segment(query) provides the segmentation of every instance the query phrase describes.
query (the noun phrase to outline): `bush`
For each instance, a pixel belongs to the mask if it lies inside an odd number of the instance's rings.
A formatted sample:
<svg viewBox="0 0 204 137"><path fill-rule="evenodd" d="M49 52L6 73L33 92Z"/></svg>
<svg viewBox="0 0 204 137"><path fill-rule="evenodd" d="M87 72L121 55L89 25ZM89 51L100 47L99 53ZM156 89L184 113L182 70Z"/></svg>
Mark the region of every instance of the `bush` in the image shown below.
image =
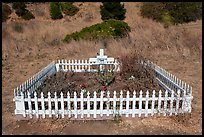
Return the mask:
<svg viewBox="0 0 204 137"><path fill-rule="evenodd" d="M6 4L2 4L2 22L5 22L8 18L8 17L12 12L10 7Z"/></svg>
<svg viewBox="0 0 204 137"><path fill-rule="evenodd" d="M116 38L123 37L127 36L127 35L130 30L130 28L127 23L126 23L122 21L113 19L108 19L110 20L105 20L104 22L93 25L89 27L84 28L79 32L75 32L66 36L64 40L64 42L70 42L72 40L78 40L82 39L89 40L97 40L101 39Z"/></svg>
<svg viewBox="0 0 204 137"><path fill-rule="evenodd" d="M79 8L75 6L70 2L62 2L60 3L62 11L65 15L74 16L79 10Z"/></svg>
<svg viewBox="0 0 204 137"><path fill-rule="evenodd" d="M61 11L59 2L51 2L50 5L50 15L52 19L59 19L63 18Z"/></svg>
<svg viewBox="0 0 204 137"><path fill-rule="evenodd" d="M28 10L25 10L23 15L22 16L23 19L27 20L34 19L35 18L33 14Z"/></svg>
<svg viewBox="0 0 204 137"><path fill-rule="evenodd" d="M183 23L187 23L191 21L195 21L202 18L202 3L200 2L145 2L141 8L140 11L141 11L141 15L145 17L151 18L154 20L165 23L169 23L170 22L174 24Z"/></svg>
<svg viewBox="0 0 204 137"><path fill-rule="evenodd" d="M168 9L170 14L173 18L173 22L177 24L180 23L185 23L185 22L187 23L192 21L196 21L197 19L201 19L202 17L202 3L200 2L173 2L171 3L167 3L166 6Z"/></svg>
<svg viewBox="0 0 204 137"><path fill-rule="evenodd" d="M26 6L24 2L14 2L12 6L13 8L14 10L15 8L15 14L16 12L17 16L21 17L26 20L34 19L35 18L33 14L28 10L27 11Z"/></svg>
<svg viewBox="0 0 204 137"><path fill-rule="evenodd" d="M21 9L25 9L26 7L25 2L13 2L12 7L14 10Z"/></svg>
<svg viewBox="0 0 204 137"><path fill-rule="evenodd" d="M124 20L125 18L126 9L124 8L124 4L120 4L120 2L103 2L103 5L100 6L101 12L100 10L101 15L101 19L103 20L112 19L120 20Z"/></svg>

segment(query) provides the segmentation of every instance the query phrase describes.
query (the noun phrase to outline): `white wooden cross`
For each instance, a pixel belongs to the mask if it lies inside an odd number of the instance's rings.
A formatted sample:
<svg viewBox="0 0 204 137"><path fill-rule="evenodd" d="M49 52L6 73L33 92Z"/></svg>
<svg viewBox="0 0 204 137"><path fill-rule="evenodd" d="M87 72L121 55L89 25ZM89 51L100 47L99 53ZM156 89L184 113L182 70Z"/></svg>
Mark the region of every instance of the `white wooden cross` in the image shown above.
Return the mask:
<svg viewBox="0 0 204 137"><path fill-rule="evenodd" d="M92 63L100 66L100 71L104 70L103 69L103 66L109 62L114 62L114 58L109 58L105 55L104 54L104 49L100 49L100 54L95 57L97 58L89 58L89 62L93 62Z"/></svg>

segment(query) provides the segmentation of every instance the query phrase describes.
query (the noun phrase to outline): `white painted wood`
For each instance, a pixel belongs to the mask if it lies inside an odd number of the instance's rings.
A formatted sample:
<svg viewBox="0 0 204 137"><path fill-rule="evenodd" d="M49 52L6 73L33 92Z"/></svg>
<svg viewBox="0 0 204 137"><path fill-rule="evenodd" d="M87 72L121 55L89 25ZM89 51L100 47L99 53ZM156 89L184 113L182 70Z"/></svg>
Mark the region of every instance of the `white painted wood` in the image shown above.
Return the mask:
<svg viewBox="0 0 204 137"><path fill-rule="evenodd" d="M174 96L174 92L173 90L171 94L170 107L170 117L172 115L173 105Z"/></svg>
<svg viewBox="0 0 204 137"><path fill-rule="evenodd" d="M146 93L146 97L145 108L145 117L148 117L148 107L149 95L149 91L147 89Z"/></svg>
<svg viewBox="0 0 204 137"><path fill-rule="evenodd" d="M68 60L68 70L71 71L71 62L72 61Z"/></svg>
<svg viewBox="0 0 204 137"><path fill-rule="evenodd" d="M117 114L116 109L116 91L114 91L113 100L113 116L116 116L116 112Z"/></svg>
<svg viewBox="0 0 204 137"><path fill-rule="evenodd" d="M97 106L97 100L96 102L97 98L97 95L95 94L97 94L95 90L94 92L94 118L96 118L96 114Z"/></svg>
<svg viewBox="0 0 204 137"><path fill-rule="evenodd" d="M55 91L54 94L55 98L54 96L55 106L55 115L58 119L58 104L57 93Z"/></svg>
<svg viewBox="0 0 204 137"><path fill-rule="evenodd" d="M135 111L136 99L136 91L134 89L133 94L133 106L132 117L135 117Z"/></svg>
<svg viewBox="0 0 204 137"><path fill-rule="evenodd" d="M76 67L73 69L77 71L78 70L77 67L76 63L77 65L77 60L75 60L74 66Z"/></svg>
<svg viewBox="0 0 204 137"><path fill-rule="evenodd" d="M105 91L101 91L100 98L100 115L102 118L103 114L103 98L104 94L103 96L104 92Z"/></svg>
<svg viewBox="0 0 204 137"><path fill-rule="evenodd" d="M61 96L61 106L62 118L64 118L64 112L65 114L64 109L64 99L62 91L60 94Z"/></svg>
<svg viewBox="0 0 204 137"><path fill-rule="evenodd" d="M109 111L110 107L110 93L111 92L107 91L107 105L106 103L107 107L107 116L109 116L110 110Z"/></svg>
<svg viewBox="0 0 204 137"><path fill-rule="evenodd" d="M43 92L41 92L41 98L42 110L42 118L45 118L45 108L44 99Z"/></svg>
<svg viewBox="0 0 204 137"><path fill-rule="evenodd" d="M186 90L183 91L182 102L182 113L184 113L186 108Z"/></svg>
<svg viewBox="0 0 204 137"><path fill-rule="evenodd" d="M130 96L129 95L129 91L127 91L126 96L126 117L129 117L129 100Z"/></svg>
<svg viewBox="0 0 204 137"><path fill-rule="evenodd" d="M35 105L35 110L36 118L39 118L38 105L38 101L37 94L38 93L34 92Z"/></svg>
<svg viewBox="0 0 204 137"><path fill-rule="evenodd" d="M84 110L83 107L84 109L83 104L84 101L83 96L83 92L85 91L81 90L81 94L80 92L81 96L81 99L80 97L81 103L80 101L81 107L80 106L81 110L81 118L85 117L84 116L84 112L83 114Z"/></svg>
<svg viewBox="0 0 204 137"><path fill-rule="evenodd" d="M78 93L74 92L74 115L76 119L77 117L77 94Z"/></svg>
<svg viewBox="0 0 204 137"><path fill-rule="evenodd" d="M151 116L155 115L154 114L154 110L155 100L155 90L153 90L152 97L152 104L151 108L152 106L151 111Z"/></svg>
<svg viewBox="0 0 204 137"><path fill-rule="evenodd" d="M51 104L51 94L52 93L48 92L48 107L49 113L49 117L52 117L51 108L52 107Z"/></svg>
<svg viewBox="0 0 204 137"><path fill-rule="evenodd" d="M122 115L123 103L123 91L121 89L120 94L120 115Z"/></svg>
<svg viewBox="0 0 204 137"><path fill-rule="evenodd" d="M88 112L87 116L89 119L90 115L90 92L88 90L87 95L87 112Z"/></svg>
<svg viewBox="0 0 204 137"><path fill-rule="evenodd" d="M28 93L28 101L29 113L30 118L32 118L32 112L31 99L29 91Z"/></svg>
<svg viewBox="0 0 204 137"><path fill-rule="evenodd" d="M159 90L159 94L158 105L158 114L160 117L161 111L161 104L162 92L163 91Z"/></svg>
<svg viewBox="0 0 204 137"><path fill-rule="evenodd" d="M166 116L167 110L167 101L168 95L168 91L166 89L165 93L164 104L164 116Z"/></svg>
<svg viewBox="0 0 204 137"><path fill-rule="evenodd" d="M74 69L74 60L72 60L71 65L71 71L75 70Z"/></svg>
<svg viewBox="0 0 204 137"><path fill-rule="evenodd" d="M139 101L139 117L141 117L142 109L142 90L140 90Z"/></svg>
<svg viewBox="0 0 204 137"><path fill-rule="evenodd" d="M71 115L71 107L70 98L70 94L68 90L67 95L67 103L68 109L67 107L68 111L68 116L70 119Z"/></svg>
<svg viewBox="0 0 204 137"><path fill-rule="evenodd" d="M175 114L176 116L179 112L179 108L180 96L180 89L178 89L177 94L176 105L176 109Z"/></svg>

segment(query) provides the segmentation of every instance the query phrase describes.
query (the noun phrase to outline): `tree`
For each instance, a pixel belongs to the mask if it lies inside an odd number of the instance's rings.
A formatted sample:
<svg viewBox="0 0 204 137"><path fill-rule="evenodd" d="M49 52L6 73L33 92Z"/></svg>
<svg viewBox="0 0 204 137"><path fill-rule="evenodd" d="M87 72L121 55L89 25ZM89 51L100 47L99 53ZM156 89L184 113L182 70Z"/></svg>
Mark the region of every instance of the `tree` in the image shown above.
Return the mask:
<svg viewBox="0 0 204 137"><path fill-rule="evenodd" d="M124 20L125 18L126 9L124 8L124 4L122 4L119 2L103 2L103 5L100 6L101 12L100 10L101 15L101 19L103 20L112 19L120 20Z"/></svg>
<svg viewBox="0 0 204 137"><path fill-rule="evenodd" d="M51 2L50 5L50 15L52 19L59 19L63 18L63 15L62 15L59 2Z"/></svg>

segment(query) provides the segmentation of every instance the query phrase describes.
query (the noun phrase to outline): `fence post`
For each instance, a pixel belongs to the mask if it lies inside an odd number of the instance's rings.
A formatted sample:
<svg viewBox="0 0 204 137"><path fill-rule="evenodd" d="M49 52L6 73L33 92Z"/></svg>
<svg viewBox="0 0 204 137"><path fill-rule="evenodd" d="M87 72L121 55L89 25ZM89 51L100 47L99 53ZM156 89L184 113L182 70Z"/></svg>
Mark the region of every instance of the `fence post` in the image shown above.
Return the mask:
<svg viewBox="0 0 204 137"><path fill-rule="evenodd" d="M62 91L60 94L61 96L61 106L62 118L64 118L64 99Z"/></svg>
<svg viewBox="0 0 204 137"><path fill-rule="evenodd" d="M182 113L186 112L185 111L186 101L186 90L183 90L182 103ZM184 85L183 83L182 85Z"/></svg>
<svg viewBox="0 0 204 137"><path fill-rule="evenodd" d="M135 117L135 110L136 98L136 91L134 89L133 94L133 104L132 113L132 117Z"/></svg>
<svg viewBox="0 0 204 137"><path fill-rule="evenodd" d="M30 92L28 92L28 101L29 113L30 118L32 118L32 110L31 101Z"/></svg>
<svg viewBox="0 0 204 137"><path fill-rule="evenodd" d="M152 99L152 105L151 116L155 115L154 114L154 110L155 98L155 90L153 90Z"/></svg>
<svg viewBox="0 0 204 137"><path fill-rule="evenodd" d="M55 98L55 115L58 119L58 102L57 93L56 92L54 93L55 97L54 100Z"/></svg>
<svg viewBox="0 0 204 137"><path fill-rule="evenodd" d="M166 116L167 108L167 103L168 95L168 91L166 89L165 93L164 104L164 116Z"/></svg>
<svg viewBox="0 0 204 137"><path fill-rule="evenodd" d="M77 118L77 94L75 90L74 95L74 108L75 118Z"/></svg>
<svg viewBox="0 0 204 137"><path fill-rule="evenodd" d="M94 118L96 118L96 113L97 109L96 105L97 107L97 103L96 99L97 101L96 91L94 91Z"/></svg>
<svg viewBox="0 0 204 137"><path fill-rule="evenodd" d="M68 90L67 95L67 101L68 111L69 115L68 113L69 119L71 116L71 111L70 98L70 94Z"/></svg>
<svg viewBox="0 0 204 137"><path fill-rule="evenodd" d="M83 103L83 92L85 91L81 90L81 99L80 97L81 103L81 117L82 119L84 114Z"/></svg>
<svg viewBox="0 0 204 137"><path fill-rule="evenodd" d="M113 117L117 116L116 115L116 91L114 91L113 100Z"/></svg>
<svg viewBox="0 0 204 137"><path fill-rule="evenodd" d="M179 112L179 108L180 96L180 89L178 89L177 93L176 104L176 109L175 114L176 116Z"/></svg>
<svg viewBox="0 0 204 137"><path fill-rule="evenodd" d="M77 69L78 64L76 59L75 62L75 72L77 72L78 68Z"/></svg>
<svg viewBox="0 0 204 137"><path fill-rule="evenodd" d="M61 65L62 70L64 73L64 60L62 58L61 62L62 60Z"/></svg>
<svg viewBox="0 0 204 137"><path fill-rule="evenodd" d="M78 61L78 66L77 64L78 68L78 72L81 72L81 64L79 59Z"/></svg>
<svg viewBox="0 0 204 137"><path fill-rule="evenodd" d="M126 98L126 117L129 117L129 91L127 91Z"/></svg>
<svg viewBox="0 0 204 137"><path fill-rule="evenodd" d="M84 70L84 60L82 60L81 62L82 64L82 68L81 66L83 72Z"/></svg>
<svg viewBox="0 0 204 137"><path fill-rule="evenodd" d="M51 94L52 93L48 92L48 105L49 113L49 117L52 117L52 113L51 108L52 107L51 104Z"/></svg>
<svg viewBox="0 0 204 137"><path fill-rule="evenodd" d="M142 90L140 90L139 101L139 117L141 117L142 109Z"/></svg>
<svg viewBox="0 0 204 137"><path fill-rule="evenodd" d="M69 59L68 62L68 70L71 71L71 64Z"/></svg>
<svg viewBox="0 0 204 137"><path fill-rule="evenodd" d="M147 89L146 93L146 97L145 108L145 117L148 117L148 107L149 95L149 91Z"/></svg>
<svg viewBox="0 0 204 137"><path fill-rule="evenodd" d="M58 62L56 64L56 70L58 73L59 69L59 66L60 60L58 60Z"/></svg>
<svg viewBox="0 0 204 137"><path fill-rule="evenodd" d="M119 111L120 115L122 115L123 109L123 91L121 89L120 96L120 113Z"/></svg>
<svg viewBox="0 0 204 137"><path fill-rule="evenodd" d="M110 109L109 111L110 107L110 93L111 92L107 91L107 116L109 116L109 113Z"/></svg>
<svg viewBox="0 0 204 137"><path fill-rule="evenodd" d="M173 107L174 94L174 90L173 92L172 90L171 95L170 108L170 117L172 115Z"/></svg>
<svg viewBox="0 0 204 137"><path fill-rule="evenodd" d="M158 103L158 114L160 117L161 109L161 104L162 92L163 91L159 90L159 94Z"/></svg>
<svg viewBox="0 0 204 137"><path fill-rule="evenodd" d="M65 70L67 73L68 68L67 70L67 60L65 58Z"/></svg>
<svg viewBox="0 0 204 137"><path fill-rule="evenodd" d="M37 118L39 118L38 105L38 101L37 94L38 93L34 92L34 96L35 104L35 113Z"/></svg>
<svg viewBox="0 0 204 137"><path fill-rule="evenodd" d="M103 95L104 91L101 91L100 100L100 115L102 118L103 114Z"/></svg>
<svg viewBox="0 0 204 137"><path fill-rule="evenodd" d="M15 94L14 98L16 109L15 110L15 114L23 114L23 117L26 117L25 108L24 96L22 92L21 91L19 96L18 94L20 93L18 92L16 92L16 96ZM17 90L18 91L18 87Z"/></svg>
<svg viewBox="0 0 204 137"><path fill-rule="evenodd" d="M45 108L44 99L43 92L41 92L41 99L42 111L42 118L45 118Z"/></svg>
<svg viewBox="0 0 204 137"><path fill-rule="evenodd" d="M90 117L90 92L88 90L87 95L87 117Z"/></svg>
<svg viewBox="0 0 204 137"><path fill-rule="evenodd" d="M71 67L71 70L74 71L74 60L72 60L71 65L72 69Z"/></svg>

